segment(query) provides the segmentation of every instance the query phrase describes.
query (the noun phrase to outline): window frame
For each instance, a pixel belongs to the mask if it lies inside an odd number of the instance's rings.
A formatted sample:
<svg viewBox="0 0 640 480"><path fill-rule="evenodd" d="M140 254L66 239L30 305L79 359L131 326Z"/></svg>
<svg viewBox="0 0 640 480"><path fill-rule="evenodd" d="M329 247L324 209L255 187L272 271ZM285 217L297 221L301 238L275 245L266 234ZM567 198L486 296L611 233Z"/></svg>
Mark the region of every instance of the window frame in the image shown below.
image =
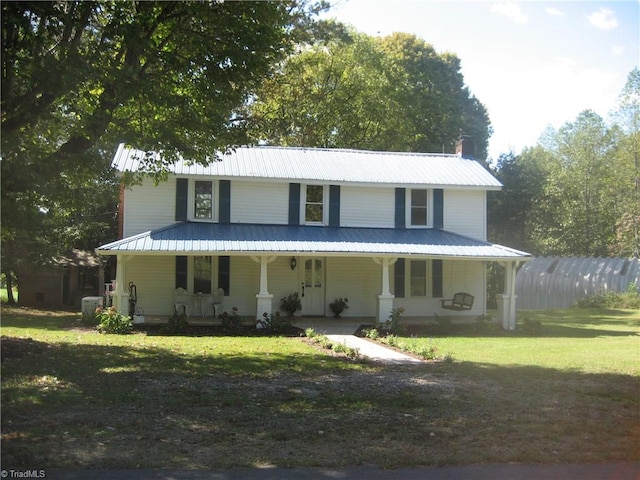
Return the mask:
<svg viewBox="0 0 640 480"><path fill-rule="evenodd" d="M412 259L408 263L409 268L405 272L405 293L409 292L409 298L431 298L430 266L430 260L422 260ZM424 284L422 285L424 294L414 294L414 285L413 283L415 277L423 280ZM414 276L414 270L413 265L419 263L424 265L424 277L420 276L421 277Z"/></svg>
<svg viewBox="0 0 640 480"><path fill-rule="evenodd" d="M213 295L217 288L224 288L226 296L230 295L229 291L231 282L231 266L229 262L225 261L225 264L229 269L221 272L221 257L229 257L224 255L198 255L196 256L189 256L187 262L186 277L187 283L186 290L195 295L200 293L196 291L195 277L196 273L195 257L206 257L210 258L211 264L210 273L211 293L201 292L205 295ZM222 278L222 273L224 273L225 279Z"/></svg>
<svg viewBox="0 0 640 480"><path fill-rule="evenodd" d="M191 279L193 287L192 290L194 294L203 294L208 295L212 294L214 289L213 285L213 281L214 263L214 257L210 255L197 255L192 257L192 266ZM196 273L197 275L196 263L198 258L208 259L209 267L209 291L197 291L196 282Z"/></svg>
<svg viewBox="0 0 640 480"><path fill-rule="evenodd" d="M429 188L407 188L405 194L405 222L406 228L422 229L429 228L433 228L433 189ZM412 193L415 191L424 191L426 194L426 224L414 225L412 221L413 206L412 201Z"/></svg>
<svg viewBox="0 0 640 480"><path fill-rule="evenodd" d="M190 181L189 190L190 191L189 198L189 218L195 222L205 222L214 223L218 221L218 202L216 196L218 189L217 181L213 180L194 179ZM211 210L209 218L197 217L196 214L196 202L197 198L196 191L196 187L198 182L206 183L210 183L211 187Z"/></svg>
<svg viewBox="0 0 640 480"><path fill-rule="evenodd" d="M320 184L302 184L300 190L300 225L308 225L325 226L328 224L329 208L329 189L328 185ZM307 203L307 195L308 187L322 187L322 220L318 221L307 221L306 217ZM311 204L319 204L317 201Z"/></svg>

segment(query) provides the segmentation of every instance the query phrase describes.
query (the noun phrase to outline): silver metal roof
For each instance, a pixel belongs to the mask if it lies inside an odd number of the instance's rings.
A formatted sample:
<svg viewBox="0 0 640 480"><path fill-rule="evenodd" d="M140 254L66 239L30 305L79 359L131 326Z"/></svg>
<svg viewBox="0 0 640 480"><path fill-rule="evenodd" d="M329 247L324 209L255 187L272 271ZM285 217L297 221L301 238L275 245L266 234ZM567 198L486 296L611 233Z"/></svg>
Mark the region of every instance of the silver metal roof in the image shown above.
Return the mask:
<svg viewBox="0 0 640 480"><path fill-rule="evenodd" d="M527 263L518 271L516 279L517 308L525 309L542 309L565 308L573 306L578 299L612 291L617 292L623 292L633 283L640 292L640 259L612 257L606 258L584 257L537 257Z"/></svg>
<svg viewBox="0 0 640 480"><path fill-rule="evenodd" d="M393 229L243 224L227 224L183 222L160 229L143 233L98 247L97 252L106 255L129 254L169 254L174 255L201 254L298 254L311 253L324 255L409 256L414 255L447 258L451 257L490 260L526 259L530 254L502 246L481 241L438 229Z"/></svg>
<svg viewBox="0 0 640 480"><path fill-rule="evenodd" d="M463 158L457 155L439 154L379 152L339 149L298 148L257 146L253 147L241 147L206 166L191 163L183 160L173 164L170 170L177 175L188 176L215 176L221 178L248 178L343 184L372 184L406 186L417 185L435 188L454 187L496 190L501 188L501 183L477 161ZM113 164L118 170L136 172L141 169L141 161L145 156L145 152L127 147L121 143L114 157Z"/></svg>

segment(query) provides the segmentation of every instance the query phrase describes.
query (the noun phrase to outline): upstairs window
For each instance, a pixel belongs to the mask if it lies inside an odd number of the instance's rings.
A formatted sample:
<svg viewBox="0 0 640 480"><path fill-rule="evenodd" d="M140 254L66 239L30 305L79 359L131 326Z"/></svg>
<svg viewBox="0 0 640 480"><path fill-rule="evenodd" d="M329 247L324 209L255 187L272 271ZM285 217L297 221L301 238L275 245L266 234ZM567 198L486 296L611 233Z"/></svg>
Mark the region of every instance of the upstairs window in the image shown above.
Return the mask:
<svg viewBox="0 0 640 480"><path fill-rule="evenodd" d="M428 190L422 189L412 189L410 192L410 226L428 226Z"/></svg>
<svg viewBox="0 0 640 480"><path fill-rule="evenodd" d="M211 220L213 217L213 185L211 181L195 181L194 219L207 219Z"/></svg>
<svg viewBox="0 0 640 480"><path fill-rule="evenodd" d="M304 215L304 224L325 224L324 220L325 188L321 185L307 185L305 190Z"/></svg>

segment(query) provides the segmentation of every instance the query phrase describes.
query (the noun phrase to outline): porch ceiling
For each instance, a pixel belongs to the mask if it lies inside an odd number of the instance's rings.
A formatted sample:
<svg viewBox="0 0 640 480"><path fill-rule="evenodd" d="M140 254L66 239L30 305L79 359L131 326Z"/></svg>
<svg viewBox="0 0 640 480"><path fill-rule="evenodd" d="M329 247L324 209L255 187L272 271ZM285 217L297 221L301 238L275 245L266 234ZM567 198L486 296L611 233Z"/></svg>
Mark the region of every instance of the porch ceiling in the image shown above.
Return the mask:
<svg viewBox="0 0 640 480"><path fill-rule="evenodd" d="M297 226L249 224L227 224L183 222L133 236L98 247L96 252L103 255L138 254L202 255L216 253L220 254L271 255L314 254L336 256L424 256L436 258L451 258L491 260L527 260L530 254L503 246L473 239L468 237L437 229L401 229Z"/></svg>

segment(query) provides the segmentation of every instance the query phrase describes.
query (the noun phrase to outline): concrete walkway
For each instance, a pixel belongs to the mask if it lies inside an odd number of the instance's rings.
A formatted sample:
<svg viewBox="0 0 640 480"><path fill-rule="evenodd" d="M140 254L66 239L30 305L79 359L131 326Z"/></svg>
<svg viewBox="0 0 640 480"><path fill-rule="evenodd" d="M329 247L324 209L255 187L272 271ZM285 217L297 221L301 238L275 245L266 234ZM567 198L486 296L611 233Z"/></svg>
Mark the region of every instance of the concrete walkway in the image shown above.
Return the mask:
<svg viewBox="0 0 640 480"><path fill-rule="evenodd" d="M415 365L424 363L422 360L402 353L369 340L355 336L354 334L361 325L373 325L373 319L338 319L316 318L303 318L295 322L296 326L303 329L312 328L317 332L324 335L334 342L345 344L348 347L358 350L360 355L374 361L386 364L403 365Z"/></svg>

